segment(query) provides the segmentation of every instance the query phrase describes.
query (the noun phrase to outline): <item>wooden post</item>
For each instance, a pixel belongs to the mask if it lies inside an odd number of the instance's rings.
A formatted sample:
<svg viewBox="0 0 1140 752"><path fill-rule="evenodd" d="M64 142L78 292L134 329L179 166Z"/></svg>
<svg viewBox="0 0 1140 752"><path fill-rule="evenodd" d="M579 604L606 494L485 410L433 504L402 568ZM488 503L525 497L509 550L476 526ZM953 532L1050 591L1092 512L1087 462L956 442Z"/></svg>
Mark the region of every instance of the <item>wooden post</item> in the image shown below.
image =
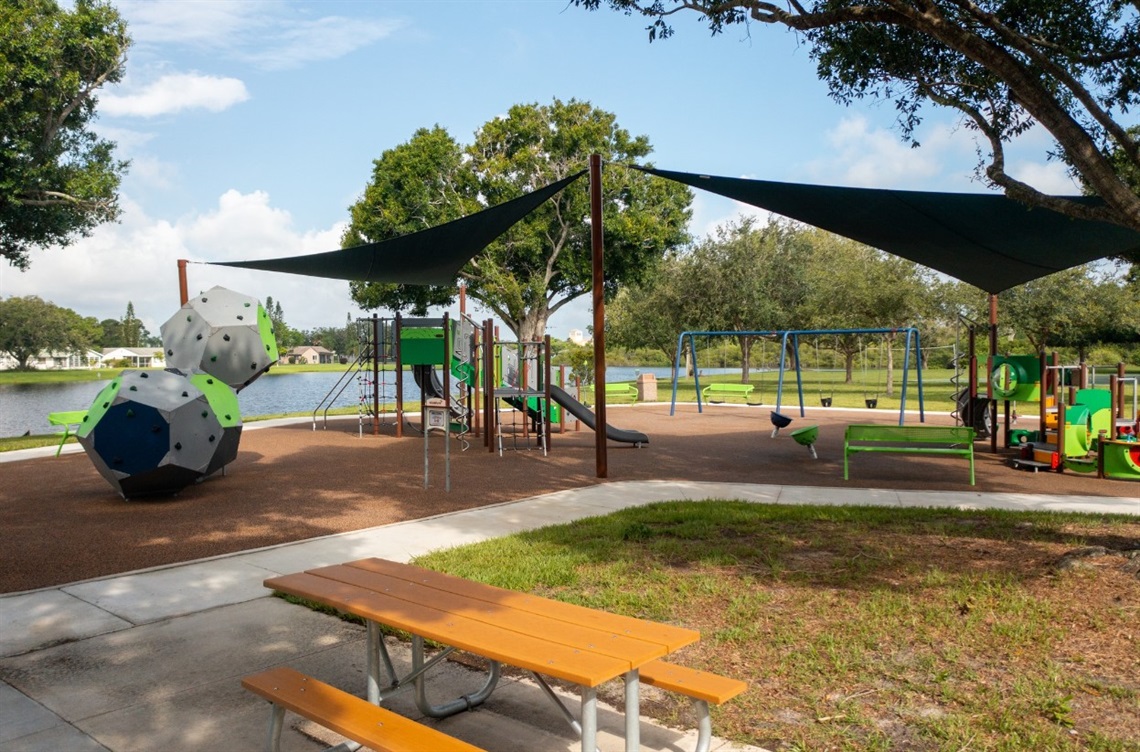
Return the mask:
<svg viewBox="0 0 1140 752"><path fill-rule="evenodd" d="M601 156L593 153L589 159L590 187L591 235L593 278L593 318L595 405L595 436L596 478L608 477L606 399L605 395L604 290L603 242L602 212Z"/></svg>

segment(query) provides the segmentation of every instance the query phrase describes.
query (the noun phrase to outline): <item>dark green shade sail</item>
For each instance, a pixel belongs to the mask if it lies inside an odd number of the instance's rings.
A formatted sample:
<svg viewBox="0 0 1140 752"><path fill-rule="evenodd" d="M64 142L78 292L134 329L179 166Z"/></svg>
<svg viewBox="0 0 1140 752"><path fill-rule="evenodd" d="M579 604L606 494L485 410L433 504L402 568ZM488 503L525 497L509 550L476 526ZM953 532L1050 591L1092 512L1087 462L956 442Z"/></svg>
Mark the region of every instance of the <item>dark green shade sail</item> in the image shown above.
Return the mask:
<svg viewBox="0 0 1140 752"><path fill-rule="evenodd" d="M451 222L414 233L387 240L334 251L282 258L231 262L209 262L219 265L346 280L423 285L449 285L454 283L460 269L474 256L542 203L585 174L584 170L538 190Z"/></svg>
<svg viewBox="0 0 1140 752"><path fill-rule="evenodd" d="M1098 259L1140 249L1140 233L1113 224L1071 218L1048 209L1028 206L1000 195L925 192L796 184L713 176L637 167L644 172L722 195L849 238L931 268L994 294L1043 276ZM1100 198L1079 196L1066 199L1090 205L1102 204Z"/></svg>

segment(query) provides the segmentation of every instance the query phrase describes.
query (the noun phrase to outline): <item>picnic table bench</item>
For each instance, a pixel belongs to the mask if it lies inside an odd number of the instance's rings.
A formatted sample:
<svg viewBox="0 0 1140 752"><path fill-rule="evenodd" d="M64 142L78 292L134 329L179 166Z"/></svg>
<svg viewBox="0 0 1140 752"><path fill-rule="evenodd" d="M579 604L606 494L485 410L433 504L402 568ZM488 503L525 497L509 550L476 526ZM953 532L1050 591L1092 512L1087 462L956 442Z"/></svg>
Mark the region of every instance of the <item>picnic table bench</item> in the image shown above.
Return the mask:
<svg viewBox="0 0 1140 752"><path fill-rule="evenodd" d="M866 424L852 424L847 427L844 442L844 481L849 479L848 457L853 453L864 452L953 455L967 457L969 461L971 486L975 484L974 459L973 447L976 434L973 428L965 426L897 426Z"/></svg>
<svg viewBox="0 0 1140 752"><path fill-rule="evenodd" d="M581 737L582 750L595 751L597 740L597 686L621 676L625 683L625 735L627 752L639 749L639 685L641 681L690 696L697 705L699 730L697 751L706 752L710 737L707 704L723 702L747 688L743 682L663 662L662 657L700 639L697 631L610 613L496 587L392 561L372 558L266 579L265 587L365 618L368 638L367 700L375 705L395 693L414 687L416 704L426 717L441 718L478 706L488 699L499 678L501 661L530 671L549 699L555 701ZM457 648L490 660L485 684L476 692L436 705L426 698L425 672ZM412 672L406 677L397 676L381 635L381 626L403 630L412 634ZM580 686L581 701L578 719L560 701L543 677L554 677ZM425 662L424 639L450 646Z"/></svg>
<svg viewBox="0 0 1140 752"><path fill-rule="evenodd" d="M742 383L719 382L708 385L702 388L702 396L711 403L723 402L725 397L731 397L736 396L747 399L754 389L754 385Z"/></svg>

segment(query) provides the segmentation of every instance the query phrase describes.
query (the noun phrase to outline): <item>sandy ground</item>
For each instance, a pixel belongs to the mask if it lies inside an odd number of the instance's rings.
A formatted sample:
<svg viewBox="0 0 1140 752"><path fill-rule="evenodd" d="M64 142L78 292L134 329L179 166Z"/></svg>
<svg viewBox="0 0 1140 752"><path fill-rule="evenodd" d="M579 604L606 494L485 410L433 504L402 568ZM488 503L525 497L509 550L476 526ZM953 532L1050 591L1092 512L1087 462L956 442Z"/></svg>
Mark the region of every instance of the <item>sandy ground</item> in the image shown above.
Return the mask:
<svg viewBox="0 0 1140 752"><path fill-rule="evenodd" d="M611 425L644 431L651 438L648 447L609 443L607 479L597 479L594 436L590 430L554 435L550 454L508 435L503 456L488 451L478 436L466 452L453 440L451 455L451 493L444 492L444 440L437 435L430 443L430 488L424 489L424 443L419 433L408 428L400 439L389 424L377 435L358 436L355 420L330 422L326 430L313 431L309 424L244 431L238 459L221 473L168 498L124 501L98 473L84 453L0 464L0 527L5 535L0 551L0 592L14 592L390 523L610 481L663 479L842 487L1032 493L1135 497L1140 485L1068 474L1028 473L1007 468L1004 455L988 454L988 444L976 446L977 486L970 487L964 458L863 454L851 458L851 482L842 479L843 426L850 422L893 424L896 414L813 409L773 439L768 407L709 406L699 415L694 406L680 406L672 417L667 403L608 408ZM821 426L817 461L788 434L805 425ZM947 416L926 416L929 423L951 424Z"/></svg>

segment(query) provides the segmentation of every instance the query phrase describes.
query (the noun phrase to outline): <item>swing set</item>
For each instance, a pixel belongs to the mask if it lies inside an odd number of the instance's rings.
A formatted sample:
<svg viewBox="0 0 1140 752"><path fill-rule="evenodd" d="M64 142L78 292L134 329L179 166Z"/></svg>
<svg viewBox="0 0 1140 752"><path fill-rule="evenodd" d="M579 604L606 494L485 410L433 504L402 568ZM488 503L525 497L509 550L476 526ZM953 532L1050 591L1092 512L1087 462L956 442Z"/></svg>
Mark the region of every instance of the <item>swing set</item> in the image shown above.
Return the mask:
<svg viewBox="0 0 1140 752"><path fill-rule="evenodd" d="M800 341L802 337L815 337L817 367L820 363L819 340L820 336L869 335L905 335L905 339L898 425L904 425L912 354L917 387L919 422L925 423L920 335L916 328L878 328L760 331L684 331L679 334L673 371L672 394L670 416L675 415L678 382L682 366L681 359L686 347L695 355L697 337L739 337L746 336L767 339L779 339L777 357L779 368L775 408L770 415L774 429L773 436L777 435L779 430L791 424L792 418L781 413L785 375L790 363L795 375L800 417L804 417L804 381L801 368ZM878 383L873 397L868 396L867 388L868 350L863 346L864 400L868 408L876 408L878 401ZM694 369L694 376L698 412L704 412L699 369ZM831 402L831 397L823 397L822 380L821 376L817 380L821 401ZM879 373L882 369L883 344L879 349Z"/></svg>

